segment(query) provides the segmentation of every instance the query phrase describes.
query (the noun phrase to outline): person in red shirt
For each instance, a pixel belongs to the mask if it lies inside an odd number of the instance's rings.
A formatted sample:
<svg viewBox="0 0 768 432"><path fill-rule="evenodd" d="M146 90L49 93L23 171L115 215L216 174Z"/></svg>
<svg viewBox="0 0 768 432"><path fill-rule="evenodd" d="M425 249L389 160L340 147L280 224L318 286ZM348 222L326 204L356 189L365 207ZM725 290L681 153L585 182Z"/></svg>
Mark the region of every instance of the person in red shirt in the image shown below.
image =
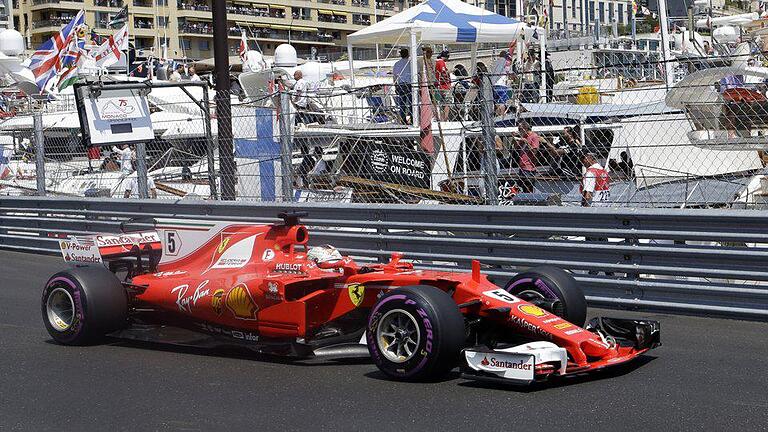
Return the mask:
<svg viewBox="0 0 768 432"><path fill-rule="evenodd" d="M435 100L438 106L438 119L444 121L448 121L453 100L452 95L452 86L450 74L446 61L450 57L449 51L445 50L440 53L435 64L435 76L436 80L435 85L436 89Z"/></svg>
<svg viewBox="0 0 768 432"><path fill-rule="evenodd" d="M585 153L582 158L582 163L587 169L580 186L580 191L582 195L582 206L588 207L591 206L603 206L607 204L610 199L610 178L608 173L597 161L595 157L592 153Z"/></svg>
<svg viewBox="0 0 768 432"><path fill-rule="evenodd" d="M535 177L537 173L537 158L541 139L538 134L532 131L531 126L525 121L520 121L518 125L519 136L516 139L516 150L519 157L518 165L520 170L520 187L522 192L529 193L534 192L535 182Z"/></svg>

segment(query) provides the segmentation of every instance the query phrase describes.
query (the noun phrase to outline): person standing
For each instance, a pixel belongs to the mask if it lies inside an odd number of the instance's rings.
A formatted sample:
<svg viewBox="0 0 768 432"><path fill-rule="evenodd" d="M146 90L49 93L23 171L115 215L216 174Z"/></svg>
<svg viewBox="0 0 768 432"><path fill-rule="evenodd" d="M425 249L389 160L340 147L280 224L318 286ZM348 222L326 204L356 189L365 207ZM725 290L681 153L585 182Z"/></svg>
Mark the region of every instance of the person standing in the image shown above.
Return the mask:
<svg viewBox="0 0 768 432"><path fill-rule="evenodd" d="M593 153L585 153L582 157L582 163L586 170L581 183L580 190L582 197L581 204L585 207L590 207L605 206L610 199L610 178L608 173L597 161Z"/></svg>
<svg viewBox="0 0 768 432"><path fill-rule="evenodd" d="M419 69L419 78L420 86L427 86L428 92L430 96L430 103L435 103L435 63L432 58L433 54L433 49L429 46L425 46L423 49L423 53L422 62ZM424 100L422 103L426 103Z"/></svg>
<svg viewBox="0 0 768 432"><path fill-rule="evenodd" d="M450 55L449 51L445 50L440 53L435 64L435 74L436 80L435 84L436 88L435 99L438 106L438 118L443 121L448 121L450 113L451 106L453 102L452 97L452 89L450 73L446 63Z"/></svg>
<svg viewBox="0 0 768 432"><path fill-rule="evenodd" d="M579 180L581 176L581 157L582 149L575 131L570 127L566 127L562 136L557 146L547 140L542 140L547 149L548 153L556 160L552 167L554 173L563 179Z"/></svg>
<svg viewBox="0 0 768 432"><path fill-rule="evenodd" d="M189 75L190 81L201 81L201 79L197 73L195 67L190 67L189 70Z"/></svg>
<svg viewBox="0 0 768 432"><path fill-rule="evenodd" d="M555 81L555 72L548 51L545 56L545 76L546 80L545 84L546 94L546 102L553 102L553 92Z"/></svg>
<svg viewBox="0 0 768 432"><path fill-rule="evenodd" d="M180 82L182 78L183 67L184 66L180 65L171 73L169 81L173 82Z"/></svg>
<svg viewBox="0 0 768 432"><path fill-rule="evenodd" d="M396 91L397 102L400 119L403 124L410 124L410 118L412 111L413 98L412 97L412 79L410 58L410 54L408 48L400 48L400 54L401 58L393 65L393 78Z"/></svg>
<svg viewBox="0 0 768 432"><path fill-rule="evenodd" d="M138 181L136 176L135 176L128 179L124 193L124 198L138 198L139 194ZM147 181L148 197L153 199L157 199L157 192L155 183L153 179L148 176Z"/></svg>
<svg viewBox="0 0 768 432"><path fill-rule="evenodd" d="M135 159L135 155L133 151L127 144L124 144L119 147L113 146L111 150L119 156L120 164L120 170L123 176L127 176L133 172L133 162Z"/></svg>
<svg viewBox="0 0 768 432"><path fill-rule="evenodd" d="M309 85L308 81L303 78L303 73L299 70L294 71L294 77L295 83L293 87L293 102L297 109L296 124L300 123L305 124L309 123L308 112L307 114L309 102L308 97Z"/></svg>
<svg viewBox="0 0 768 432"><path fill-rule="evenodd" d="M516 139L516 150L519 156L518 164L520 172L520 188L523 193L533 193L535 186L535 178L537 174L537 167L538 153L540 145L540 136L534 132L526 121L521 121L518 125L519 135Z"/></svg>

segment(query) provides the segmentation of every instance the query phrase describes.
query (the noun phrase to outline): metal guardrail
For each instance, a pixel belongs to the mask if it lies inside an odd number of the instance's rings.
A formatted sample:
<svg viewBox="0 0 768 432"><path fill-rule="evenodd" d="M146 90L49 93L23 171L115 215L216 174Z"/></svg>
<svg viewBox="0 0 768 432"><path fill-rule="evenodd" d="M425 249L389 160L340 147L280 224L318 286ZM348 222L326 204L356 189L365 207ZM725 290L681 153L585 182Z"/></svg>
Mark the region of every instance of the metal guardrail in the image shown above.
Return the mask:
<svg viewBox="0 0 768 432"><path fill-rule="evenodd" d="M485 266L484 271L499 284L526 267L549 264L572 270L583 286L589 303L593 305L761 320L768 320L768 228L765 212L754 211L540 207L430 206L318 203L313 204L90 199L70 198L2 197L0 201L0 248L35 253L58 253L58 241L62 236L104 232L119 232L120 222L129 218L162 217L259 222L274 222L278 212L288 209L309 211L309 216L303 220L312 233L312 244L329 243L360 259L384 260L393 252L403 252L409 258L416 260L417 267L466 271L471 259L479 259Z"/></svg>

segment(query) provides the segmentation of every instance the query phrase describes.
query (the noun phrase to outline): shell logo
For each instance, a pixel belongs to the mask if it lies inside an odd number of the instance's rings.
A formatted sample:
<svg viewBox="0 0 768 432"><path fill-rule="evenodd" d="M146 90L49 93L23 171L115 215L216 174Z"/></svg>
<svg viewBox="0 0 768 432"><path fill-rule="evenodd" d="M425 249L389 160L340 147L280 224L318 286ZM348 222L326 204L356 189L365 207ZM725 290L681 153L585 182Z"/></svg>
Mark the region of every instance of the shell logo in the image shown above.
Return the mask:
<svg viewBox="0 0 768 432"><path fill-rule="evenodd" d="M224 289L217 289L212 295L211 304L213 309L216 314L220 316L223 311L223 305L222 300L224 293Z"/></svg>
<svg viewBox="0 0 768 432"><path fill-rule="evenodd" d="M250 320L255 318L255 314L258 310L258 307L252 297L246 285L244 284L238 284L228 292L226 302L225 302L228 309L232 311L236 318Z"/></svg>
<svg viewBox="0 0 768 432"><path fill-rule="evenodd" d="M530 316L539 317L543 317L547 315L547 312L537 306L528 304L518 306L518 309L523 313Z"/></svg>

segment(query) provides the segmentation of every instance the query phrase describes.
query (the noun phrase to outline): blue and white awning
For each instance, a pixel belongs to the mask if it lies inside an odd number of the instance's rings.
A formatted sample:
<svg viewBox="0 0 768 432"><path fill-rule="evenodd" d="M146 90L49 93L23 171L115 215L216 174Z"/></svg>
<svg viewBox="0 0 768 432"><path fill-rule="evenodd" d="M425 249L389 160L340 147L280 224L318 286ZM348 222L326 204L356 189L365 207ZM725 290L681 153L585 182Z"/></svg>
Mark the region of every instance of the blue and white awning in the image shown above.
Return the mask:
<svg viewBox="0 0 768 432"><path fill-rule="evenodd" d="M514 40L516 36L526 25L517 20L505 17L482 8L471 5L460 0L427 0L398 14L348 36L348 41L351 45L386 44L406 45L410 43L410 35L412 30L420 42L441 43L465 43L494 42L505 43Z"/></svg>

